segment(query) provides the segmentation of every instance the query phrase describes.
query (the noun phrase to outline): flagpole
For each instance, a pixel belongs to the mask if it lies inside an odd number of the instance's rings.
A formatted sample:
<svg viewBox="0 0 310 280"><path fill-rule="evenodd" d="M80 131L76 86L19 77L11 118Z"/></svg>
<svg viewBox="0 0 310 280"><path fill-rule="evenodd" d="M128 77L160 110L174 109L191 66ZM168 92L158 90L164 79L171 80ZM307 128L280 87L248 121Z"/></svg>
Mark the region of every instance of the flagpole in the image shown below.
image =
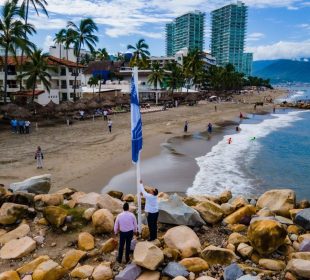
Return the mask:
<svg viewBox="0 0 310 280"><path fill-rule="evenodd" d="M142 225L141 202L141 197L140 184L141 178L140 159L140 152L139 150L138 159L138 160L136 164L136 175L137 193L138 211L138 231L140 235L142 231ZM138 99L139 100L138 80L138 67L134 67L133 70L134 79L135 85L136 90Z"/></svg>

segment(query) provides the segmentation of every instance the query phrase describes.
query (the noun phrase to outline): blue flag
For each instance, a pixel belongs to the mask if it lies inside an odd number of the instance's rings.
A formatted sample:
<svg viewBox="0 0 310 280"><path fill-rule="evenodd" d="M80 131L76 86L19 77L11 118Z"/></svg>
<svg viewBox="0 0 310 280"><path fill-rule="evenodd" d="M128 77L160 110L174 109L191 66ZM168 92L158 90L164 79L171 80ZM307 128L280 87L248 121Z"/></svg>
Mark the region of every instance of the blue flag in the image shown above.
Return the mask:
<svg viewBox="0 0 310 280"><path fill-rule="evenodd" d="M143 141L142 132L142 123L140 110L139 99L136 88L135 84L134 77L132 77L131 82L131 125L132 147L132 161L136 164L139 158L139 154L140 150L142 150Z"/></svg>

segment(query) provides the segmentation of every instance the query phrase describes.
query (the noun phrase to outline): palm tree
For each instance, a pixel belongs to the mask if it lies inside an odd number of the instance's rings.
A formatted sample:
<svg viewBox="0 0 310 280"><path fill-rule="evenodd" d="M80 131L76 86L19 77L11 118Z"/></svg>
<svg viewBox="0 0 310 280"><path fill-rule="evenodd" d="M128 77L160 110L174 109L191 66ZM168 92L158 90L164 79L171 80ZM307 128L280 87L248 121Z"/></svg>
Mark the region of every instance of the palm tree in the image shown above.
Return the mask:
<svg viewBox="0 0 310 280"><path fill-rule="evenodd" d="M76 89L76 85L78 70L79 61L80 57L80 53L82 46L86 46L91 52L93 52L95 46L98 41L98 37L92 33L99 30L97 26L91 18L85 18L87 19L82 19L79 24L80 25L77 25L71 21L69 21L67 25L69 38L72 39L72 42L74 46L74 52L76 56L76 70L74 82L74 97L75 99Z"/></svg>
<svg viewBox="0 0 310 280"><path fill-rule="evenodd" d="M158 84L161 85L163 81L164 77L164 70L163 70L158 62L154 62L152 65L152 72L148 77L148 83L152 84L157 91L158 88Z"/></svg>
<svg viewBox="0 0 310 280"><path fill-rule="evenodd" d="M89 78L88 85L91 85L89 86L93 87L93 93L94 95L94 90L95 88L98 84L98 78L92 76L92 77Z"/></svg>
<svg viewBox="0 0 310 280"><path fill-rule="evenodd" d="M100 49L99 47L98 51L95 52L96 56L96 58L100 60L101 61L105 60L109 60L110 57L106 49L107 48L105 48Z"/></svg>
<svg viewBox="0 0 310 280"><path fill-rule="evenodd" d="M61 60L61 54L62 44L65 43L66 31L65 29L61 29L58 33L55 34L55 38L53 40L55 43L59 45L60 52L59 53L59 57Z"/></svg>
<svg viewBox="0 0 310 280"><path fill-rule="evenodd" d="M165 67L167 71L166 77L166 81L169 89L170 89L172 93L172 95L174 90L179 88L182 87L184 80L184 78L183 73L181 67L176 63L178 62L174 61L169 63Z"/></svg>
<svg viewBox="0 0 310 280"><path fill-rule="evenodd" d="M21 79L27 77L26 84L27 89L32 89L32 104L34 103L35 91L37 85L37 81L40 80L41 81L48 92L50 91L51 84L50 80L51 78L50 71L55 69L54 68L48 64L48 54L43 52L41 49L36 49L36 47L30 56L30 61L25 64L25 73L24 73L18 77Z"/></svg>
<svg viewBox="0 0 310 280"><path fill-rule="evenodd" d="M129 50L133 50L133 56L130 61L130 66L137 66L141 68L143 68L147 66L147 59L150 55L150 52L148 51L149 47L148 44L146 44L144 39L140 39L136 44L135 46L131 45L128 45L127 48Z"/></svg>
<svg viewBox="0 0 310 280"><path fill-rule="evenodd" d="M4 3L1 11L0 24L0 46L4 48L4 70L5 74L4 85L4 103L6 103L7 94L8 62L8 58L9 52L14 53L16 52L16 48L20 48L29 51L30 47L34 46L26 37L25 39L25 34L31 34L35 33L34 25L28 24L23 23L24 15L24 11L17 6L18 0L14 0L10 1L9 0Z"/></svg>

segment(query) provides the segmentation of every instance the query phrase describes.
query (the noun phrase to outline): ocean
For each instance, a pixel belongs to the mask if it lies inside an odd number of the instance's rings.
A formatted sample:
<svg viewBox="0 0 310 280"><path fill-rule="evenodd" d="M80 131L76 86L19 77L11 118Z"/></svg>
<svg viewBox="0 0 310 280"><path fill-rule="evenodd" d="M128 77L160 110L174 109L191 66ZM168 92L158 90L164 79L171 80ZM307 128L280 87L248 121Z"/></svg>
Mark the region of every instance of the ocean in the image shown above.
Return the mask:
<svg viewBox="0 0 310 280"><path fill-rule="evenodd" d="M299 199L310 199L310 187L309 183L310 175L310 111L293 110L283 109L277 109L275 114L267 115L249 115L247 119L242 121L240 126L241 132L227 135L220 141L205 155L195 158L199 169L192 185L187 192L189 194L199 194L203 193L212 194L217 194L226 189L230 189L235 194L250 196L255 196L260 194L269 189L276 188L287 188L294 189ZM304 88L291 88L292 92L289 96L283 99L289 101L294 101L310 98L310 88L302 87ZM230 137L232 140L231 144L227 144Z"/></svg>

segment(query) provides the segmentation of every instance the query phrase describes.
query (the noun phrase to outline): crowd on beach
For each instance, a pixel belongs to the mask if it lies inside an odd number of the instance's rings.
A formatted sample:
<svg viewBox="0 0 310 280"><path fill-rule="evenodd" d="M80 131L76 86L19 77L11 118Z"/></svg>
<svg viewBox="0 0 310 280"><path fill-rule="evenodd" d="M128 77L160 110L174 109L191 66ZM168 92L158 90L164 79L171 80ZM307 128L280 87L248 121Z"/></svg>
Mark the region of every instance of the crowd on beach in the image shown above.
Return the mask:
<svg viewBox="0 0 310 280"><path fill-rule="evenodd" d="M12 132L14 133L25 134L29 134L30 132L31 122L28 120L22 120L12 119L10 123Z"/></svg>

